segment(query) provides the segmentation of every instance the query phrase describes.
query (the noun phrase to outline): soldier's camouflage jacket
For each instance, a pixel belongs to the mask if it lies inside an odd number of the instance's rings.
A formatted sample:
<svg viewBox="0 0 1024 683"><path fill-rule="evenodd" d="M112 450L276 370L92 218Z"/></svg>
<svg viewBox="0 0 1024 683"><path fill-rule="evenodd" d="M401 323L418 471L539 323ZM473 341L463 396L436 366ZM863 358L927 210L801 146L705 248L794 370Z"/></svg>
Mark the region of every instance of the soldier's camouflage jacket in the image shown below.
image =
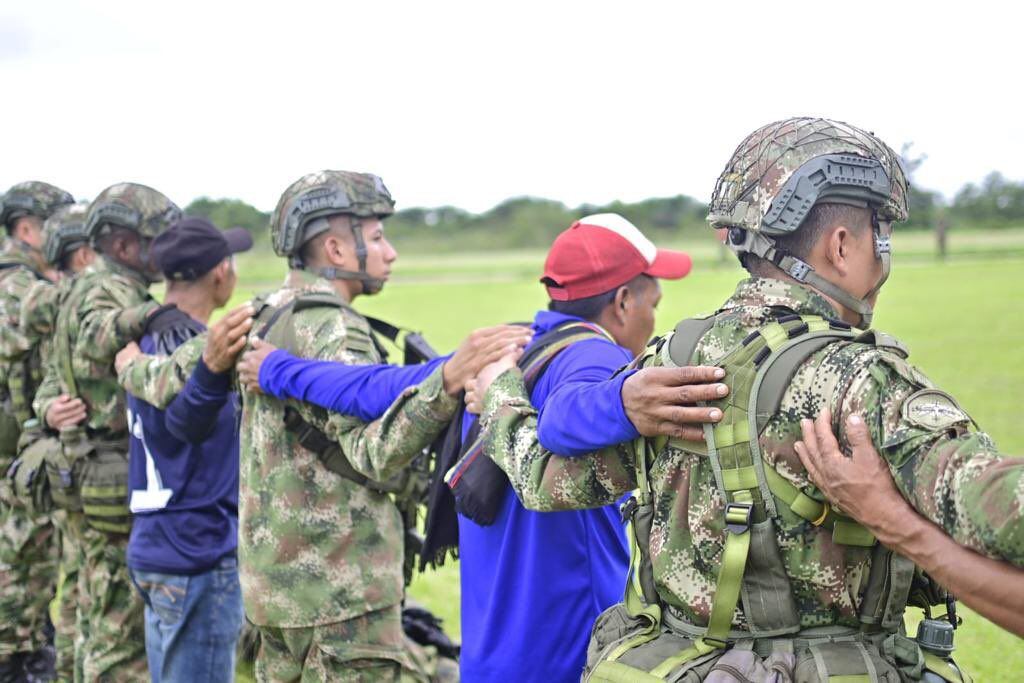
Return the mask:
<svg viewBox="0 0 1024 683"><path fill-rule="evenodd" d="M34 416L31 401L42 378L42 367L37 343L32 343L19 332L20 315L26 295L35 284L45 281L26 251L15 240L9 240L0 255L0 379L0 397L4 402L5 408L22 424Z"/></svg>
<svg viewBox="0 0 1024 683"><path fill-rule="evenodd" d="M101 257L72 280L69 291L61 304L54 331L50 356L47 360L44 380L37 393L34 404L37 414L45 416L50 404L62 393L77 395L87 406L87 416L85 425L91 434L106 439L115 440L127 437L126 405L123 391L118 384L113 365L115 354L129 342L138 338L142 332L147 318L159 305L148 294L148 284L140 274L105 257ZM65 360L70 357L70 369L77 391L72 391L66 378Z"/></svg>
<svg viewBox="0 0 1024 683"><path fill-rule="evenodd" d="M900 491L919 512L945 529L957 541L984 554L1024 566L1024 459L1001 456L986 434L970 430L971 420L949 395L934 388L928 379L896 352L864 344L837 341L817 352L799 367L777 411L759 438L764 460L795 485L817 496L793 447L801 435L799 421L830 407L839 428L850 414L864 415L877 449L888 462ZM707 625L724 546L724 504L708 457L674 447L670 442L649 464L655 509L650 545L656 585L661 598L691 624ZM578 458L561 458L542 448L536 438L537 417L516 370L499 376L487 394L483 417L488 454L506 471L526 507L541 511L608 505L636 487L634 444L624 444ZM775 530L803 628L833 624L858 627L857 611L867 583L871 549L835 544L827 528L816 527L780 505ZM715 325L697 345L696 363L712 366L766 321L791 313L837 318L836 312L824 298L806 288L769 278L744 280L723 307ZM734 629L748 629L741 606L734 617ZM841 432L842 447L849 446Z"/></svg>
<svg viewBox="0 0 1024 683"><path fill-rule="evenodd" d="M257 625L287 628L312 626L341 621L399 603L403 595L403 528L399 513L389 497L352 482L325 468L315 454L300 447L294 435L284 429L284 401L260 394L242 392L239 517L239 566L247 617ZM374 480L385 480L397 472L435 439L456 412L456 401L445 394L440 368L419 385L406 390L382 417L372 423L289 400L305 419L336 441L356 471ZM297 356L355 364L380 363L366 319L350 308L317 307L301 310L292 315ZM178 348L169 360L140 355L120 373L123 386L132 394L152 404L165 407L181 389L201 354L206 337L202 334ZM266 298L275 308L306 292L335 293L327 280L310 278L299 287L285 287Z"/></svg>

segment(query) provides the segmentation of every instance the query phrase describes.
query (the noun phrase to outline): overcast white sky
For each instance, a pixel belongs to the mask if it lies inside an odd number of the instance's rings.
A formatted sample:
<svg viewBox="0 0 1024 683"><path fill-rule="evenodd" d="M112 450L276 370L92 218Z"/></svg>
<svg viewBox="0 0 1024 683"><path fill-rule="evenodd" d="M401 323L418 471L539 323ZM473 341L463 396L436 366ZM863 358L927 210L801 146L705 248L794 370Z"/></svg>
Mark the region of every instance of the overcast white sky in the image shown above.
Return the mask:
<svg viewBox="0 0 1024 683"><path fill-rule="evenodd" d="M1024 179L1021 12L1014 3L967 2L941 9L939 3L872 2L745 3L619 2L299 2L51 2L7 2L0 10L0 85L3 89L0 189L25 179L45 179L87 199L112 182L132 180L155 186L183 206L197 196L238 197L269 211L286 185L306 172L328 167L372 171L382 175L401 207L451 204L479 212L510 196L535 195L575 204L685 193L706 201L718 174L736 144L752 129L775 119L804 114L835 117L873 130L896 148L910 140L928 159L914 180L951 196L964 182L980 180L991 169Z"/></svg>

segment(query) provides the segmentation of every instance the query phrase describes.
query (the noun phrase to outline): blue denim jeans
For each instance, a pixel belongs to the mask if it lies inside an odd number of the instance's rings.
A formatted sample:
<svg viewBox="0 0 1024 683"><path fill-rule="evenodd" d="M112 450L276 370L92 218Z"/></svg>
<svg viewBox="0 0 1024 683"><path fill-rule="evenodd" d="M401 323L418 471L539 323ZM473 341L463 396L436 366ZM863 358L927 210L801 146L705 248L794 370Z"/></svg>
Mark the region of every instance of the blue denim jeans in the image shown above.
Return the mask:
<svg viewBox="0 0 1024 683"><path fill-rule="evenodd" d="M236 557L225 557L212 570L196 575L169 574L131 570L132 578L145 603L145 642L150 675L153 683L204 682L229 683L235 679L236 648L244 617Z"/></svg>

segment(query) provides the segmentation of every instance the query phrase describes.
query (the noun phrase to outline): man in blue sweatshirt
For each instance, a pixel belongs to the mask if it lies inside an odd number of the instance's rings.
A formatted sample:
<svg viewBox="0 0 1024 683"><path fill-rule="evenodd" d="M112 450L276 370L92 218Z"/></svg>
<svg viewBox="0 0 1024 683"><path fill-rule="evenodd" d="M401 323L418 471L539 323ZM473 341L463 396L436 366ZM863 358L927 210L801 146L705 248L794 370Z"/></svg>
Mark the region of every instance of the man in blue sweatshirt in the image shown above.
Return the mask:
<svg viewBox="0 0 1024 683"><path fill-rule="evenodd" d="M621 599L630 556L616 506L573 512L537 513L525 510L507 484L501 491L492 522L483 526L460 514L458 522L462 597L462 652L460 664L462 680L577 681L582 671L589 627L602 610ZM557 238L548 255L543 281L550 296L549 310L538 312L532 325L534 336L525 353L555 334L573 333L572 342L554 354L548 353L543 373L534 378L531 401L540 408L554 389L570 383L604 381L641 351L653 331L654 310L661 296L657 278L682 278L692 266L687 254L658 249L627 220L612 213L584 217ZM304 360L260 344L239 363L240 380L271 395L308 401L329 409L371 419L382 413L398 393L431 372L431 365L394 368L383 366L351 366ZM687 386L694 369L682 368L659 373L620 373L622 441L644 434L685 435L683 423L708 420L707 411L679 405L718 396L719 384ZM461 428L464 440L475 417L466 415ZM457 476L449 479L458 491Z"/></svg>
<svg viewBox="0 0 1024 683"><path fill-rule="evenodd" d="M242 627L243 614L236 555L239 465L238 400L228 381L235 354L210 352L203 358L182 391L166 410L160 410L128 394L130 441L129 469L130 509L134 516L126 560L133 580L145 603L146 649L151 681L234 681L236 644ZM153 257L168 282L165 304L151 317L139 345L144 353L165 355L204 330L212 312L228 303L236 282L233 254L250 249L253 240L244 228L221 231L203 218L187 217L153 241ZM221 341L229 322L211 329L211 336ZM132 349L117 358L119 366L138 349ZM208 346L223 351L226 344Z"/></svg>

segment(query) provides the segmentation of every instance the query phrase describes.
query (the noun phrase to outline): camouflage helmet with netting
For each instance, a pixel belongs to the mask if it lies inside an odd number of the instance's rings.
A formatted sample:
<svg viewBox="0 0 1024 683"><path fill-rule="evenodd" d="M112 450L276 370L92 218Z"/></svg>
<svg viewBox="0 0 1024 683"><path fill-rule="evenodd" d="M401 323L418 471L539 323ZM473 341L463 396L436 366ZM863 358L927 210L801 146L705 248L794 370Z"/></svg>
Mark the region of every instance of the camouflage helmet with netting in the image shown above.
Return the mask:
<svg viewBox="0 0 1024 683"><path fill-rule="evenodd" d="M294 261L303 244L328 228L326 218L333 215L344 214L365 218L381 218L394 214L394 201L382 180L374 174L332 170L326 170L308 174L291 184L282 194L271 218L271 232L273 247L276 254Z"/></svg>
<svg viewBox="0 0 1024 683"><path fill-rule="evenodd" d="M46 219L43 228L44 245L43 250L44 256L49 264L56 267L60 266L60 261L74 248L88 243L88 238L85 227L88 205L85 201L71 205L63 206Z"/></svg>
<svg viewBox="0 0 1024 683"><path fill-rule="evenodd" d="M847 203L872 207L882 220L898 222L908 217L908 186L899 158L892 149L871 133L846 123L826 119L801 117L774 122L756 130L738 146L718 179L711 199L708 220L713 228L741 228L769 235L780 235L795 231L816 202Z"/></svg>
<svg viewBox="0 0 1024 683"><path fill-rule="evenodd" d="M74 203L74 199L71 194L51 184L39 181L29 181L17 184L10 188L0 201L0 224L9 227L15 219L29 215L33 215L45 220L59 208Z"/></svg>
<svg viewBox="0 0 1024 683"><path fill-rule="evenodd" d="M86 219L86 231L89 238L93 243L111 229L117 227L133 230L143 237L154 238L181 218L181 211L177 205L159 191L144 185L135 183L118 183L103 190L92 202L89 206Z"/></svg>

